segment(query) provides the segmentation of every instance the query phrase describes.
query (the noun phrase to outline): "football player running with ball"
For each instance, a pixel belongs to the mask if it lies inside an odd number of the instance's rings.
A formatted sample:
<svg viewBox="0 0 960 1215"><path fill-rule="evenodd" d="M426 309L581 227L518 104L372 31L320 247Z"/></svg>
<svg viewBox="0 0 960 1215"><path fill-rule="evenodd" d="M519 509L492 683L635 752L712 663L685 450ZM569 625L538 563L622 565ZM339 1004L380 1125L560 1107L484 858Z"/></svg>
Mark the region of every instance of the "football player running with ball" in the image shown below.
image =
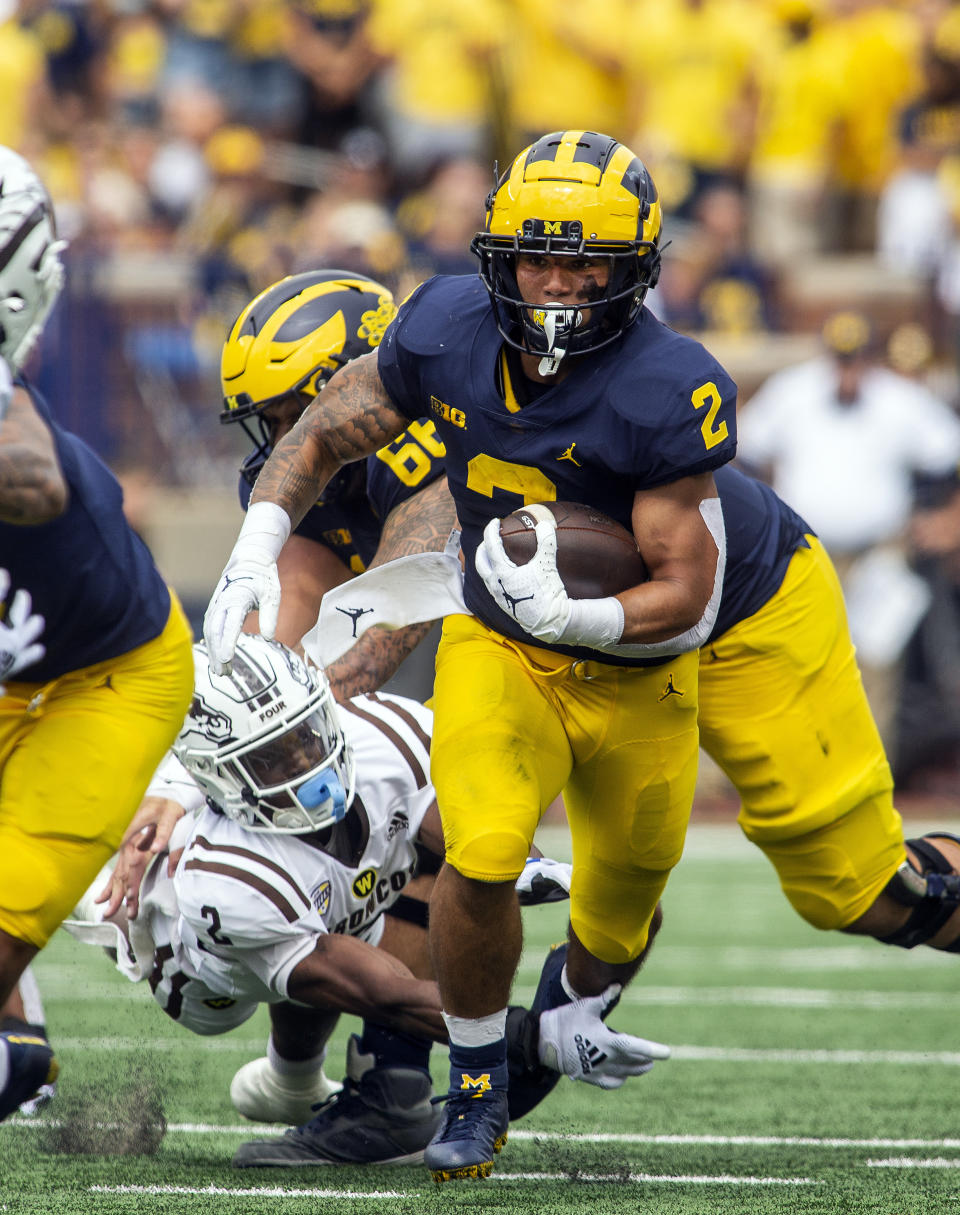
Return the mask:
<svg viewBox="0 0 960 1215"><path fill-rule="evenodd" d="M20 372L62 288L63 270L50 197L26 161L7 148L0 148L0 535L2 558L0 640L0 823L0 1017L24 1015L17 988L21 975L119 844L154 771L178 731L191 698L193 681L190 628L175 596L165 584L148 551L124 518L121 487L111 472L83 442L62 428ZM0 1120L53 1078L57 1067L44 1036L5 1020L0 1035Z"/></svg>
<svg viewBox="0 0 960 1215"><path fill-rule="evenodd" d="M227 670L246 611L264 605L260 625L269 632L277 589L276 562L291 531L338 469L375 451L425 413L434 419L446 449L447 476L464 536L466 613L447 616L437 659L432 765L447 851L431 900L430 940L450 1042L450 1088L442 1123L424 1158L436 1180L486 1175L508 1132L506 1002L521 950L521 921L515 886L543 810L563 789L573 844L569 953L544 1004L554 1013L545 1055L569 1075L608 1087L623 1079L585 1066L575 1039L603 1040L604 1016L645 956L660 895L681 853L697 775L697 651L715 623L726 544L713 472L735 455L735 385L701 345L662 326L642 304L659 271L660 207L655 185L638 157L614 139L592 132L568 131L545 136L520 153L488 198L486 228L475 240L482 276L434 277L411 294L375 353L340 370L269 457L255 485L246 523L206 614L205 635L214 670ZM534 560L518 568L502 553L497 521L515 508L554 499L585 503L611 516L635 532L650 580L615 596L570 600L556 571L553 517L544 510Z"/></svg>

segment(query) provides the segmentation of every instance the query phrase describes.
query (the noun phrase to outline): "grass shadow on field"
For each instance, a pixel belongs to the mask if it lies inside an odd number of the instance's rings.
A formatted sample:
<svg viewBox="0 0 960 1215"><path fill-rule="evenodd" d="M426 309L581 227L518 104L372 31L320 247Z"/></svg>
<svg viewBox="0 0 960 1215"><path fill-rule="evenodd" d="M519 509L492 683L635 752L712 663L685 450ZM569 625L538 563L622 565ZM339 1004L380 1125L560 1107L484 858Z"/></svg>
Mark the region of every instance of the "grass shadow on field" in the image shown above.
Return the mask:
<svg viewBox="0 0 960 1215"><path fill-rule="evenodd" d="M37 1146L41 1152L64 1155L151 1156L156 1154L166 1134L167 1126L162 1087L152 1066L140 1065L129 1068L127 1075L119 1079L114 1068L103 1068L76 1081L64 1092L59 1093L52 1109L54 1118L38 1129Z"/></svg>

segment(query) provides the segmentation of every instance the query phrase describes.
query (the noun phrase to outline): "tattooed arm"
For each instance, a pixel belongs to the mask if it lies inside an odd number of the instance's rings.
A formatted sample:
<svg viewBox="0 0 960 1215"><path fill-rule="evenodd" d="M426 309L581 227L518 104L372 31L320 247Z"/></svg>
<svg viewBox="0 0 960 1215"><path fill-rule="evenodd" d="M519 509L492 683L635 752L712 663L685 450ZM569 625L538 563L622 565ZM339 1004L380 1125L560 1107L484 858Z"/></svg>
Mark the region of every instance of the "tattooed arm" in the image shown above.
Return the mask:
<svg viewBox="0 0 960 1215"><path fill-rule="evenodd" d="M29 394L21 386L15 386L7 413L0 428L0 521L27 526L45 523L61 515L66 508L68 497L68 488L59 463L52 434L34 407Z"/></svg>
<svg viewBox="0 0 960 1215"><path fill-rule="evenodd" d="M369 568L380 566L402 556L425 552L443 551L450 534L457 526L456 508L448 488L447 479L443 475L391 510L385 521L378 548Z"/></svg>
<svg viewBox="0 0 960 1215"><path fill-rule="evenodd" d="M343 465L373 453L405 429L408 421L391 402L378 375L376 351L339 369L293 427L276 445L256 481L242 528L206 611L203 629L211 670L216 674L229 673L238 636L252 609L256 609L259 630L267 639L276 636L282 593L277 562L293 528L297 526L334 474Z"/></svg>
<svg viewBox="0 0 960 1215"><path fill-rule="evenodd" d="M457 524L456 510L444 477L433 482L392 510L386 520L378 548L370 568L409 554L443 550L450 533ZM368 630L351 649L326 669L337 699L343 700L381 687L396 671L402 661L428 633L434 622L423 622L392 631L375 626Z"/></svg>
<svg viewBox="0 0 960 1215"><path fill-rule="evenodd" d="M251 506L259 502L273 502L287 512L295 528L340 467L371 454L400 434L410 421L394 406L380 380L377 368L377 352L373 351L352 361L337 372L305 411L293 429L278 442L260 473L250 499Z"/></svg>

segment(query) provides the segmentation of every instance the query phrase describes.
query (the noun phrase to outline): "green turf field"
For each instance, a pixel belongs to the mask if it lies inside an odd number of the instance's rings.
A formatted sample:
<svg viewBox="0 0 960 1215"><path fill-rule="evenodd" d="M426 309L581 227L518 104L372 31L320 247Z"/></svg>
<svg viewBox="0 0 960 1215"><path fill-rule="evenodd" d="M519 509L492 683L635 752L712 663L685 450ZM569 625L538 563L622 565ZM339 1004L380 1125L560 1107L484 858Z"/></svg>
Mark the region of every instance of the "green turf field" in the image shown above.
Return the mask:
<svg viewBox="0 0 960 1215"><path fill-rule="evenodd" d="M960 959L917 949L913 954L844 936L817 934L790 911L766 862L730 828L696 827L665 899L665 924L647 967L612 1018L614 1025L671 1044L674 1057L612 1094L563 1080L550 1099L515 1127L490 1181L434 1187L423 1167L385 1169L232 1170L229 1157L252 1128L232 1112L227 1089L235 1068L264 1051L265 1015L221 1039L196 1039L166 1020L143 985L134 987L113 970L102 953L59 934L36 966L62 1068L59 1098L44 1116L0 1125L0 1212L131 1213L338 1215L345 1213L536 1212L755 1213L869 1212L885 1215L960 1215L960 1120L953 1104L960 1082L957 1017ZM563 936L564 910L556 906L526 912L527 945L514 997L529 1001L546 947ZM169 1126L154 1156L77 1154L76 1147L145 1134L151 1102L160 1099ZM328 1073L338 1075L351 1022L344 1018L331 1048ZM444 1088L446 1053L435 1048L435 1079ZM555 855L563 853L562 838L548 832L540 844ZM95 1128L104 1111L116 1110L118 1127ZM57 1118L72 1112L69 1127L55 1125Z"/></svg>

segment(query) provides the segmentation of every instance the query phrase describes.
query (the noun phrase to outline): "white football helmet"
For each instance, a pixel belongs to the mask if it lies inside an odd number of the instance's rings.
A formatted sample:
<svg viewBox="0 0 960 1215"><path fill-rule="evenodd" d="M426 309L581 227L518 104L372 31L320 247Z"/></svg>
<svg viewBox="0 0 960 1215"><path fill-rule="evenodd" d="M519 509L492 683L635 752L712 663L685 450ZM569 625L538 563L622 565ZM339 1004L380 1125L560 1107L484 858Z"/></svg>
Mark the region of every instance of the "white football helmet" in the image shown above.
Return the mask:
<svg viewBox="0 0 960 1215"><path fill-rule="evenodd" d="M57 239L52 204L45 188L26 160L7 147L0 146L0 353L15 374L23 366L63 286L64 272L60 256L67 243Z"/></svg>
<svg viewBox="0 0 960 1215"><path fill-rule="evenodd" d="M248 829L297 834L319 831L342 819L350 808L355 790L353 757L345 740L328 680L322 670L302 660L286 646L256 635L240 634L230 675L211 674L205 644L194 645L195 673L194 700L172 749L216 808Z"/></svg>

